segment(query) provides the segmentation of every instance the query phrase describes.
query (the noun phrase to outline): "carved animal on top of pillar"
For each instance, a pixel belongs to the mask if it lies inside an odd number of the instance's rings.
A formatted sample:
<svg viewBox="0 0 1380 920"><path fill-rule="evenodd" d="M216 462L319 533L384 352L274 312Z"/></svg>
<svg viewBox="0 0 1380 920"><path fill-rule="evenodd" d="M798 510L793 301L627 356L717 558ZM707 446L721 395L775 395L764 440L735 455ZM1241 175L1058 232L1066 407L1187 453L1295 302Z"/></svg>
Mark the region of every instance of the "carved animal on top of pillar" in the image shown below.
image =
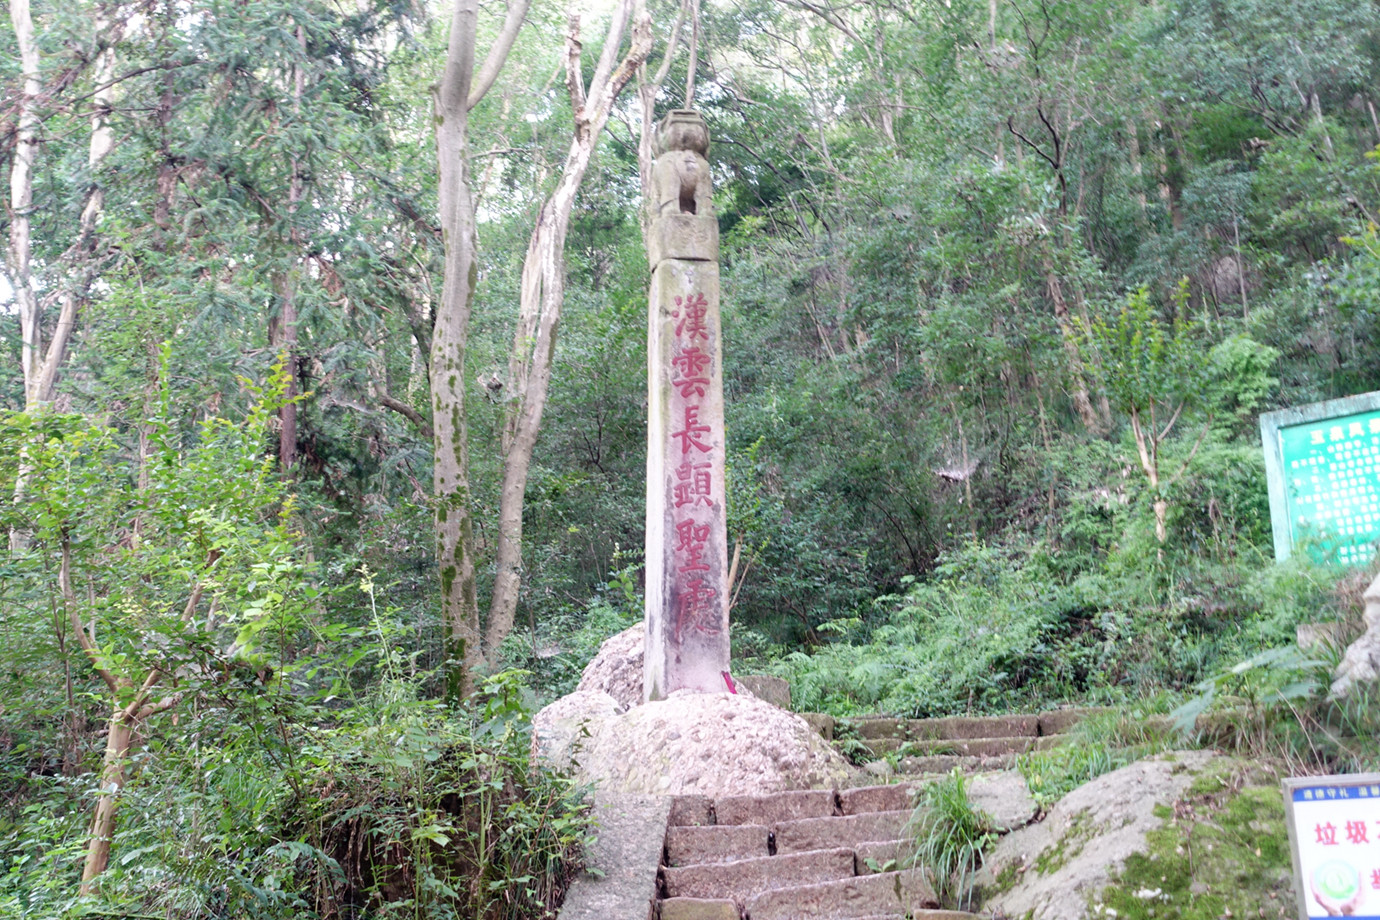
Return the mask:
<svg viewBox="0 0 1380 920"><path fill-rule="evenodd" d="M693 110L672 110L656 128L653 139L653 146L656 156L652 174L652 184L655 208L653 218L680 214L691 214L702 217L712 217L714 213L709 164L706 157L709 143L708 127L702 116Z"/></svg>

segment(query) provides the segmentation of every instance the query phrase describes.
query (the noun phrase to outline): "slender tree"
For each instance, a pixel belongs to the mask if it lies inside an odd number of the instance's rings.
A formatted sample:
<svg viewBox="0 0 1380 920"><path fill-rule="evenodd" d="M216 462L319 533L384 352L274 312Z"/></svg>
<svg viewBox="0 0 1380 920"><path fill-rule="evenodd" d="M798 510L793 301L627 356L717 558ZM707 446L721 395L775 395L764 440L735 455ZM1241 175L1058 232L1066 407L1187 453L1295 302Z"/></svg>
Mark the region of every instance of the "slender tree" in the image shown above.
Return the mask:
<svg viewBox="0 0 1380 920"><path fill-rule="evenodd" d="M469 114L492 86L523 23L530 0L511 0L501 31L479 70L475 71L478 0L457 0L451 23L447 55L441 80L434 91L435 125L439 180L439 216L445 251L441 300L433 329L429 371L433 413L433 487L436 551L440 581L448 696L467 696L472 687L473 671L483 661L476 586L465 401L465 354L478 268L474 194L470 186Z"/></svg>

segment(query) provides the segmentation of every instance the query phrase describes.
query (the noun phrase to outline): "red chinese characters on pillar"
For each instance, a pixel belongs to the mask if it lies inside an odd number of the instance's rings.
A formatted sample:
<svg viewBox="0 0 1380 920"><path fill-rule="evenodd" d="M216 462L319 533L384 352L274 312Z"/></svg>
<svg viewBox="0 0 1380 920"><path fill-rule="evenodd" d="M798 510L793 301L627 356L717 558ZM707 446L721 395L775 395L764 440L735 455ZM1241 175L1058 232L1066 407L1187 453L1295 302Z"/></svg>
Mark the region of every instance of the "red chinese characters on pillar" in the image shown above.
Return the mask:
<svg viewBox="0 0 1380 920"><path fill-rule="evenodd" d="M679 391L682 398L688 399L694 396L704 397L711 381L707 375L712 361L712 356L702 351L697 346L691 346L672 357L672 363L675 374L672 379L672 383Z"/></svg>
<svg viewBox="0 0 1380 920"><path fill-rule="evenodd" d="M674 508L680 508L687 505L694 507L702 505L712 507L712 480L711 463L694 463L688 460L675 469L675 475L678 481L673 484Z"/></svg>
<svg viewBox="0 0 1380 920"><path fill-rule="evenodd" d="M703 435L708 434L711 430L710 426L701 422L698 417L700 406L688 405L684 407L684 428L679 431L672 432L672 437L680 439L682 455L688 453L692 447L702 452L708 453L712 447L702 440Z"/></svg>
<svg viewBox="0 0 1380 920"><path fill-rule="evenodd" d="M712 524L696 517L699 512L711 515L715 512L714 431L699 418L712 384L714 368L708 300L704 292L675 297L676 308L670 382L680 402L682 425L670 432L671 443L679 443L681 462L671 468L670 488L673 513L674 633L678 644L687 634L719 635L723 631L719 576L710 563L716 557L710 546L715 532Z"/></svg>
<svg viewBox="0 0 1380 920"><path fill-rule="evenodd" d="M697 340L708 341L709 337L707 324L708 302L704 293L698 293L687 297L675 296L675 303L679 309L672 311L672 316L679 320L675 328L675 336L693 342Z"/></svg>

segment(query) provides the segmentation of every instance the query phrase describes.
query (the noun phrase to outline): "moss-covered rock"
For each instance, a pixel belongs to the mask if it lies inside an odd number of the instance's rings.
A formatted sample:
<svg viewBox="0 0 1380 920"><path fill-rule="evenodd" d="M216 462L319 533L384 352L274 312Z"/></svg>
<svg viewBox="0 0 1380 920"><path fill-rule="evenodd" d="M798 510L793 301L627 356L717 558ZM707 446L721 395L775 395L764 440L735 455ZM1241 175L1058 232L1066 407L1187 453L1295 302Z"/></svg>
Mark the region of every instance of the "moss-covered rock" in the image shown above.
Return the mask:
<svg viewBox="0 0 1380 920"><path fill-rule="evenodd" d="M1151 757L1093 780L1061 799L1040 823L1007 836L989 856L978 881L983 893L983 913L993 909L1012 917L1039 920L1076 920L1111 917L1120 920L1286 916L1294 906L1287 838L1277 777L1260 766L1208 752L1188 751Z"/></svg>

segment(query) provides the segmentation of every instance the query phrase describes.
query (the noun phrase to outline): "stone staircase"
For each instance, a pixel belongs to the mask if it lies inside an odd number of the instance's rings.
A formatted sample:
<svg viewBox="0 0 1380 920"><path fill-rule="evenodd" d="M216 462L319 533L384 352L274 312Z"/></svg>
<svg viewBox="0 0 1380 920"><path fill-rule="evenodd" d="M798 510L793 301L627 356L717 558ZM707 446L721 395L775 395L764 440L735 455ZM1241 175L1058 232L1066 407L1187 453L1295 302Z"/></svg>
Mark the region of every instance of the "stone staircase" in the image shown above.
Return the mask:
<svg viewBox="0 0 1380 920"><path fill-rule="evenodd" d="M921 775L946 774L956 768L968 773L984 770L1010 769L1019 755L1052 747L1064 741L1066 733L1081 720L1104 710L1083 708L1052 710L1037 714L1000 716L954 717L928 719L862 718L850 721L851 728L864 749L876 760L897 753L897 771L904 774Z"/></svg>
<svg viewBox="0 0 1380 920"><path fill-rule="evenodd" d="M849 721L846 733L855 754L875 759L863 772L900 770L890 784L752 796L606 797L595 801L601 830L591 862L599 874L576 881L559 920L819 920L972 920L977 915L941 909L923 867L912 866L914 792L927 781L957 768L973 777L969 787L974 803L989 812L1000 831L1022 826L1034 817L1035 807L1020 777L1009 771L1018 755L1058 744L1075 724L1100 709L1064 709L1029 715L927 719L863 718ZM827 740L834 740L835 720L823 714L801 713ZM1012 783L1019 788L1014 800L1007 794Z"/></svg>
<svg viewBox="0 0 1380 920"><path fill-rule="evenodd" d="M659 873L656 915L661 920L808 920L828 918L855 920L969 918L966 913L937 910L939 904L922 870L903 867L915 847L908 829L913 814L912 785L895 784L839 790L796 791L763 796L679 797L673 801L667 828L664 864Z"/></svg>
<svg viewBox="0 0 1380 920"><path fill-rule="evenodd" d="M1010 768L1018 755L1058 744L1078 721L1099 710L1075 709L1027 715L925 719L865 718L850 721L849 732L874 760L894 755L905 782L848 789L787 792L767 796L677 797L671 805L654 915L658 920L898 920L958 920L975 915L941 909L922 867L909 865L915 849L913 828L914 790L926 779L958 769L971 774ZM828 740L833 740L834 721L825 715L804 715Z"/></svg>

